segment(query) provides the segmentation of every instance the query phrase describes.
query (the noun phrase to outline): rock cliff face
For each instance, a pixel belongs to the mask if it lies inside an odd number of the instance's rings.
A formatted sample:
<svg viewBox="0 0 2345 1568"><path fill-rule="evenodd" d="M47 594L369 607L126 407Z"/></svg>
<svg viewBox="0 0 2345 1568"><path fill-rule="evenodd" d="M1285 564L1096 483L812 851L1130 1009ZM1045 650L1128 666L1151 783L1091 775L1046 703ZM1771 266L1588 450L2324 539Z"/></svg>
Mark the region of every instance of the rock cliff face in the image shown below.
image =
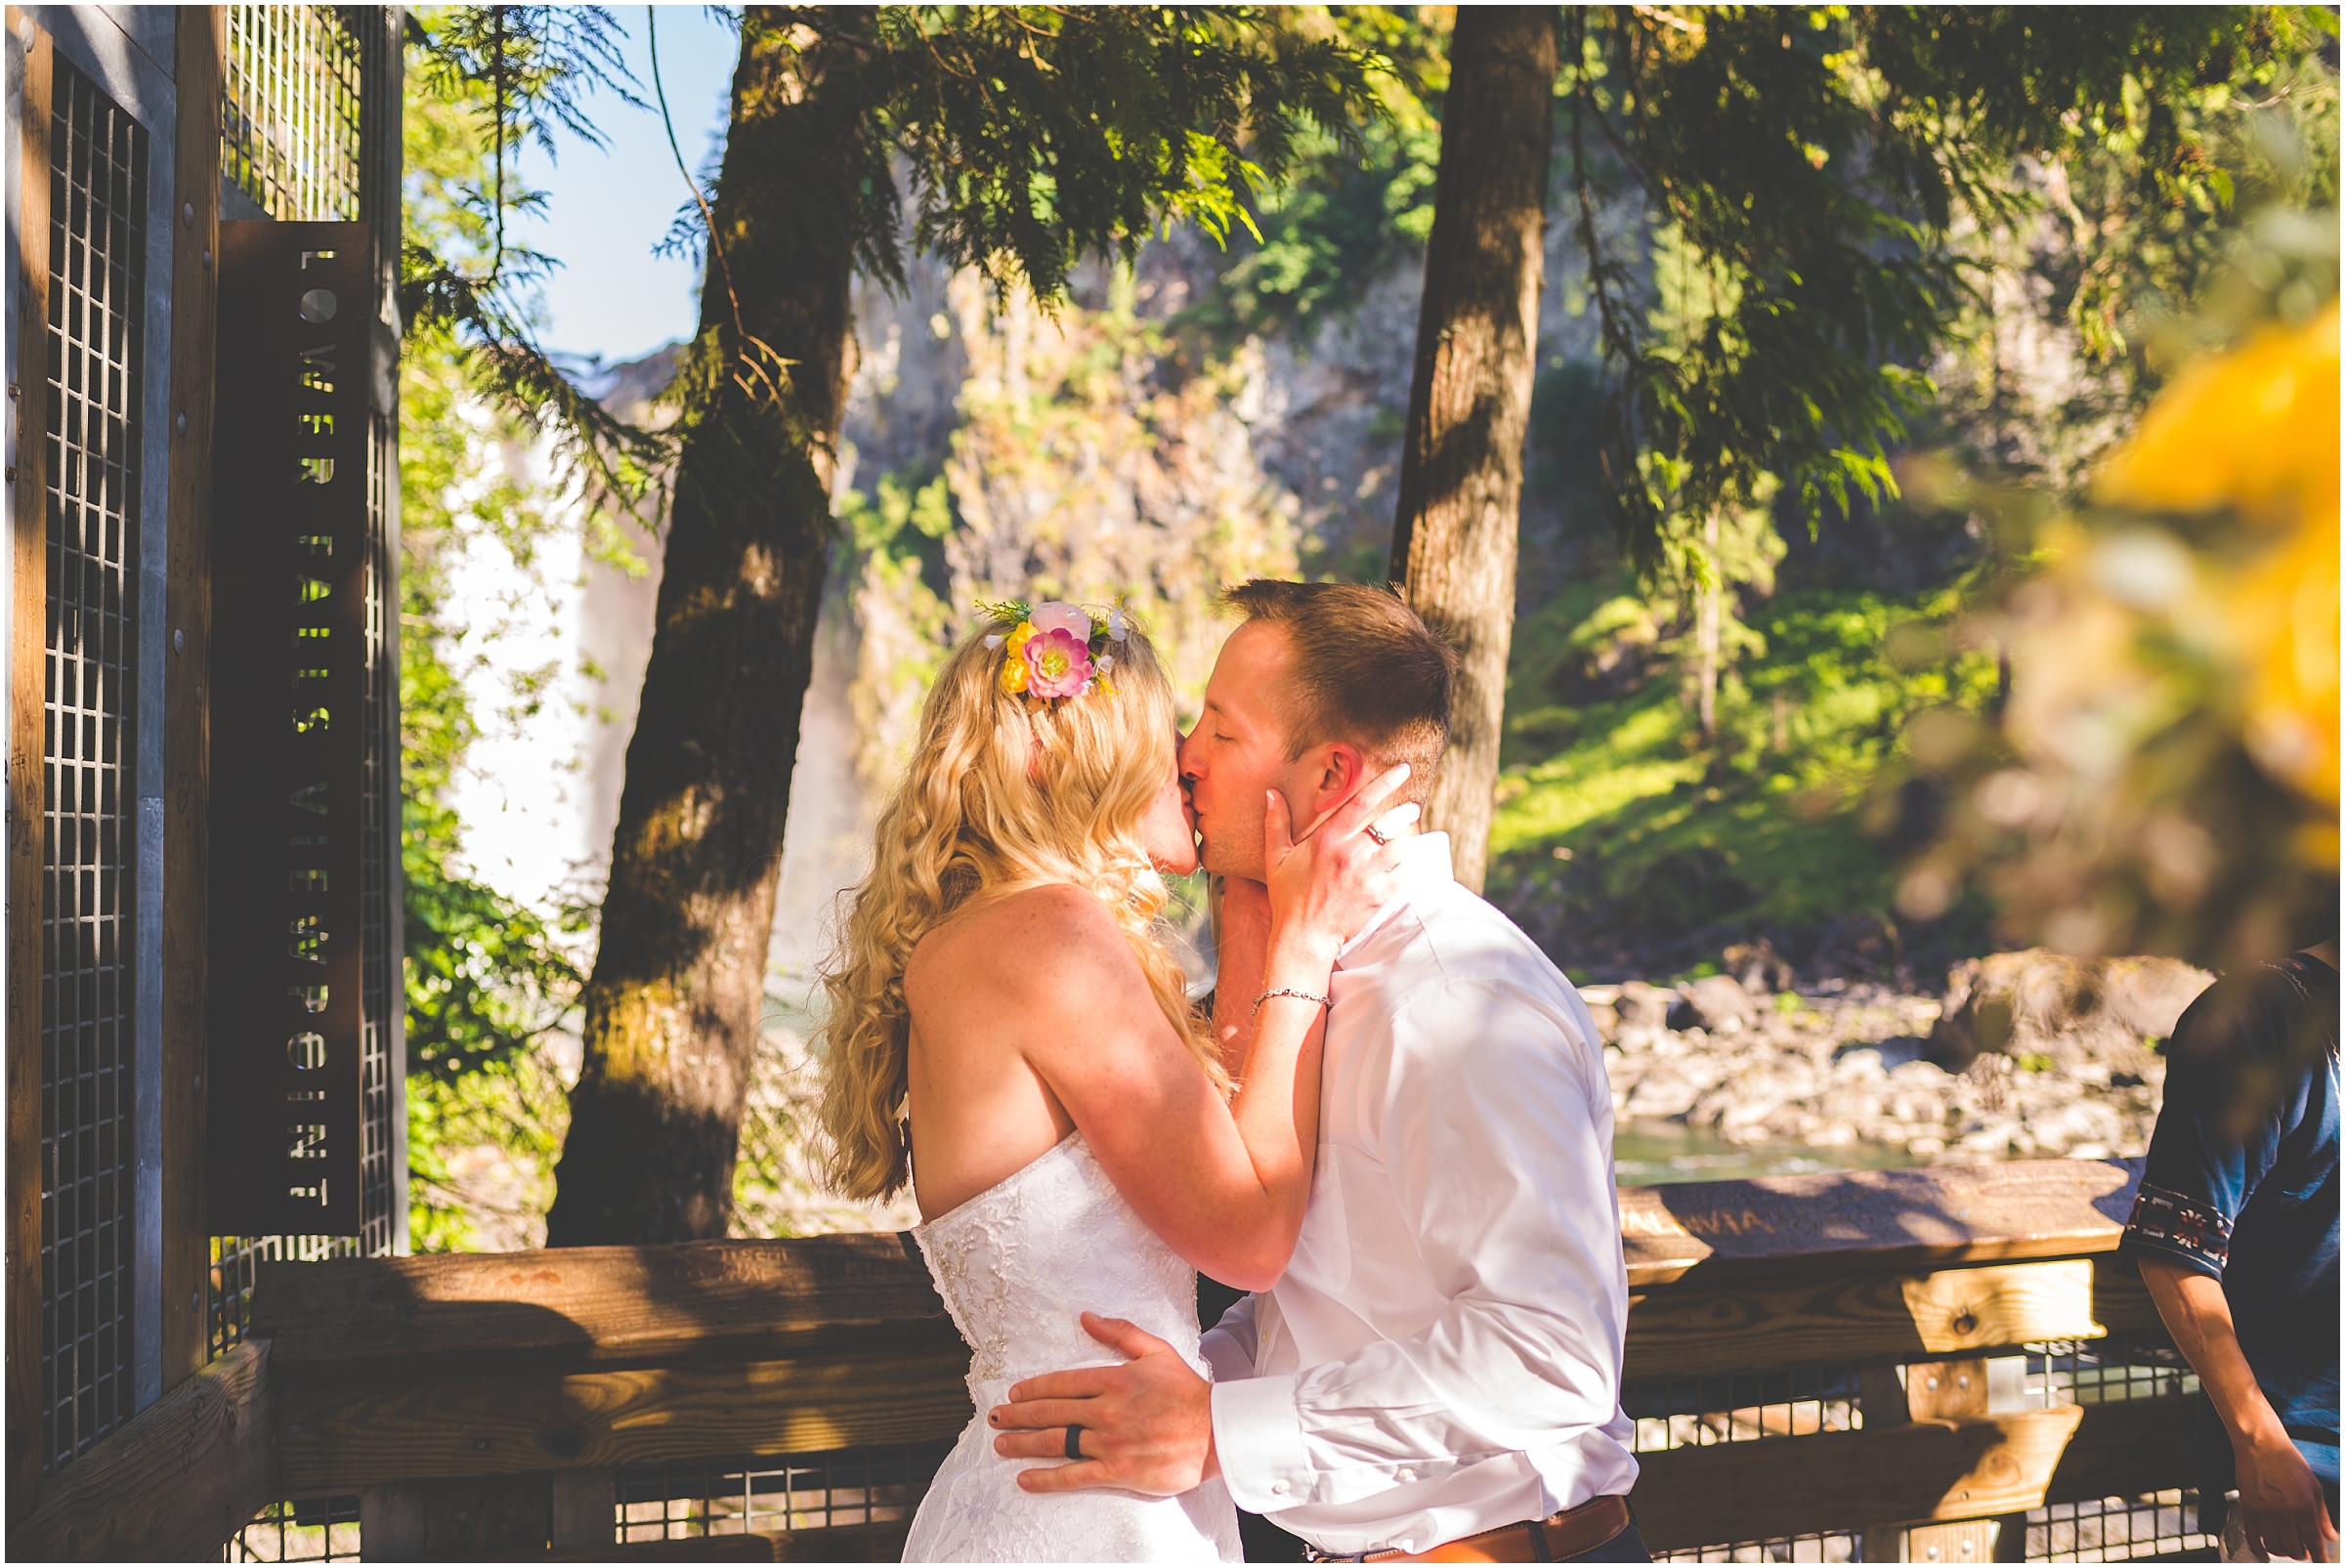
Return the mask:
<svg viewBox="0 0 2345 1568"><path fill-rule="evenodd" d="M1196 699L1224 630L1212 604L1218 588L1250 575L1306 572L1374 581L1384 574L1422 284L1422 262L1410 255L1360 286L1350 307L1314 319L1306 329L1227 342L1202 328L1193 310L1215 284L1220 258L1202 237L1185 233L1148 244L1130 273L1093 264L1079 273L1069 302L1047 313L1023 296L1000 299L977 277L915 257L903 292L858 285L860 355L845 425L840 489L875 495L883 476L905 489L945 479L954 515L940 551L850 553L833 605L858 645L852 705L870 729L859 750L865 783L883 786L900 763L926 678L976 597L1040 592L1096 601L1128 593L1168 651L1185 696ZM1551 368L1595 352L1580 264L1563 224L1551 227L1539 363ZM1556 504L1533 490L1524 503L1522 595L1533 603L1553 593L1579 553ZM1612 243L1632 225L1626 210L1603 219Z"/></svg>

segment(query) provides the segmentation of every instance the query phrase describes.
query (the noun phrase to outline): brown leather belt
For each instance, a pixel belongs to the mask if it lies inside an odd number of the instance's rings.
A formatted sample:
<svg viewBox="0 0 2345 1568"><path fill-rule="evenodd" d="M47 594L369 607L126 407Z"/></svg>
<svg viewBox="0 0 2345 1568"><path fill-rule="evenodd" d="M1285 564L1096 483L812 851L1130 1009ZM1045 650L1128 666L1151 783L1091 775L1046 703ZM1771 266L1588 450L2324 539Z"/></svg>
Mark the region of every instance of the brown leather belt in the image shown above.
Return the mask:
<svg viewBox="0 0 2345 1568"><path fill-rule="evenodd" d="M1368 1552L1358 1560L1369 1562L1551 1562L1566 1560L1605 1546L1629 1527L1632 1516L1625 1497L1604 1496L1546 1518L1509 1525L1443 1544L1418 1554L1389 1550Z"/></svg>

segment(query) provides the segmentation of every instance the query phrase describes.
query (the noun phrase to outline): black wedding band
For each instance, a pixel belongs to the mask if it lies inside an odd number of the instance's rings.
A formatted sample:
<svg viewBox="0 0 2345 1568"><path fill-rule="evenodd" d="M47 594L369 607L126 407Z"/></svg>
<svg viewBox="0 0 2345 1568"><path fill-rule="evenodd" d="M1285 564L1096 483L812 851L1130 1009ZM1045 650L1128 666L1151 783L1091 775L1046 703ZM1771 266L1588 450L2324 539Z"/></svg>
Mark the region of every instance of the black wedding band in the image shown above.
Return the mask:
<svg viewBox="0 0 2345 1568"><path fill-rule="evenodd" d="M1066 1428L1064 1447L1064 1457L1070 1461L1082 1461L1087 1457L1081 1452L1080 1439L1084 1427L1078 1423L1070 1423Z"/></svg>
<svg viewBox="0 0 2345 1568"><path fill-rule="evenodd" d="M1372 824L1365 826L1364 830L1369 837L1381 847L1389 845L1390 840L1387 836L1378 831L1375 826Z"/></svg>

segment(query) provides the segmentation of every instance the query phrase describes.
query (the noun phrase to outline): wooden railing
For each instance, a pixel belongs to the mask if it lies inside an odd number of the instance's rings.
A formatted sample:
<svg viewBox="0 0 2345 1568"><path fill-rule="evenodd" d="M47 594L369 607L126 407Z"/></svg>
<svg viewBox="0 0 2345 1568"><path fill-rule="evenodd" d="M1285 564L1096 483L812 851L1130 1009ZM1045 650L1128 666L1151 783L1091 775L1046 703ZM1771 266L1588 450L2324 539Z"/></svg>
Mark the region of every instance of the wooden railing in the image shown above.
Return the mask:
<svg viewBox="0 0 2345 1568"><path fill-rule="evenodd" d="M964 1352L907 1237L842 1237L264 1265L248 1340L54 1478L8 1544L14 1558L209 1557L265 1504L358 1493L365 1554L387 1560L514 1553L614 1556L615 1468L949 1440L968 1419ZM2131 1265L2113 1253L2136 1173L2125 1164L2055 1161L1626 1189L1619 1195L1632 1295L1627 1347L1629 1383L1861 1364L1861 1430L1743 1413L1757 1440L1695 1443L1643 1454L1635 1500L1648 1544L1661 1550L1825 1531L1865 1532L1868 1558L1945 1533L1944 1560L1986 1560L1973 1523L2046 1505L2188 1487L2194 1416L2188 1396L1999 1411L1987 1395L1987 1354L2026 1343L2157 1333L2156 1318ZM735 1543L761 1556L893 1557L903 1543L901 1523Z"/></svg>

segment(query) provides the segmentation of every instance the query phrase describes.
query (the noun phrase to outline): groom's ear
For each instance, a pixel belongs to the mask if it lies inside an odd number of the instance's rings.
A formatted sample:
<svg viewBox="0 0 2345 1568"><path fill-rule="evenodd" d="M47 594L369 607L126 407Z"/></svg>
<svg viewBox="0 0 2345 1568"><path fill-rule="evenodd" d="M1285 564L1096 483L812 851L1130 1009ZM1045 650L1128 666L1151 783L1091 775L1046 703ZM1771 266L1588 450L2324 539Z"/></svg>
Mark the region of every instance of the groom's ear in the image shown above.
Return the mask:
<svg viewBox="0 0 2345 1568"><path fill-rule="evenodd" d="M1347 801L1366 781L1369 773L1368 760L1357 745L1341 741L1324 742L1312 749L1305 760L1312 768L1315 789L1310 812L1314 819Z"/></svg>

